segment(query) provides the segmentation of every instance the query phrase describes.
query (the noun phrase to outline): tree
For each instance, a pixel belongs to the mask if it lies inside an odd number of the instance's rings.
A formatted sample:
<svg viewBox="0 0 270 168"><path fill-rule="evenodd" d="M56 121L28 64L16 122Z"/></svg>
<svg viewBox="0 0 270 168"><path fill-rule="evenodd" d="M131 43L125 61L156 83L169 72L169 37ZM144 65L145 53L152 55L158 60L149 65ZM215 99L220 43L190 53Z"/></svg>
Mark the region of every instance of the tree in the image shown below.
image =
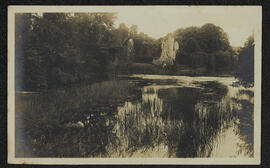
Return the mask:
<svg viewBox="0 0 270 168"><path fill-rule="evenodd" d="M136 25L132 25L130 28L130 36L132 37L136 36L138 30L138 26Z"/></svg>
<svg viewBox="0 0 270 168"><path fill-rule="evenodd" d="M15 23L15 58L16 70L15 68L16 76L16 90L25 90L33 88L38 88L36 87L42 88L47 86L46 75L44 74L45 68L41 66L43 59L41 55L39 55L36 49L37 45L36 40L38 38L37 34L33 33L38 19L39 19L38 15L34 14L25 14L19 13L15 15L16 22Z"/></svg>
<svg viewBox="0 0 270 168"><path fill-rule="evenodd" d="M175 39L179 42L179 51L176 57L177 63L182 65L186 65L192 67L192 68L197 67L201 67L206 68L208 72L219 73L226 73L224 72L230 73L234 70L235 58L233 57L234 53L230 45L227 34L223 30L223 29L219 27L212 24L206 24L201 27L190 27L183 29L182 28L175 31L174 34Z"/></svg>
<svg viewBox="0 0 270 168"><path fill-rule="evenodd" d="M209 53L217 52L221 50L224 51L228 50L230 48L230 44L228 39L228 35L224 32L222 28L219 27L212 24L206 24L201 27L199 35L197 39L203 51Z"/></svg>
<svg viewBox="0 0 270 168"><path fill-rule="evenodd" d="M159 57L161 53L161 41L160 39L156 40L141 32L135 36L134 39L134 62L145 63L152 63L153 59Z"/></svg>
<svg viewBox="0 0 270 168"><path fill-rule="evenodd" d="M252 36L250 36L245 43L243 47L243 48L240 49L238 60L238 69L237 67L236 75L241 82L245 85L253 85L254 83L254 48L255 46L254 41L254 37Z"/></svg>
<svg viewBox="0 0 270 168"><path fill-rule="evenodd" d="M110 52L112 45L112 32L115 15L112 13L75 13L74 16L66 13L44 13L40 16L35 14L22 14L16 15L16 54L16 60L20 65L25 66L16 70L16 79L24 78L20 85L25 90L39 90L68 85L80 81L90 81L92 82L99 79L107 78L109 73L108 66L111 60L112 60Z"/></svg>

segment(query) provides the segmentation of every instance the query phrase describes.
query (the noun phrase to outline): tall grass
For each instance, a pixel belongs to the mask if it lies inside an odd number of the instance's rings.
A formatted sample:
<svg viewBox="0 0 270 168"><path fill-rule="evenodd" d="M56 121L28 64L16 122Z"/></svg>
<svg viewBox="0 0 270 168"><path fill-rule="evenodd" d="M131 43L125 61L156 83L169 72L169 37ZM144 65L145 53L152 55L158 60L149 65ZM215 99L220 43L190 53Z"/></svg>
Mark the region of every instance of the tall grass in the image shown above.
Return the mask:
<svg viewBox="0 0 270 168"><path fill-rule="evenodd" d="M80 156L84 157L101 155L105 149L106 144L110 135L111 125L107 123L108 119L113 121L114 115L117 111L117 106L122 103L124 103L126 99L131 99L139 94L140 94L133 85L127 81L106 81L82 87L74 87L66 89L51 90L50 92L31 95L26 95L16 94L16 156L45 157L67 157ZM72 123L76 127L67 127L67 123ZM83 128L79 128L78 122L80 122ZM103 134L102 133L108 136L96 136Z"/></svg>

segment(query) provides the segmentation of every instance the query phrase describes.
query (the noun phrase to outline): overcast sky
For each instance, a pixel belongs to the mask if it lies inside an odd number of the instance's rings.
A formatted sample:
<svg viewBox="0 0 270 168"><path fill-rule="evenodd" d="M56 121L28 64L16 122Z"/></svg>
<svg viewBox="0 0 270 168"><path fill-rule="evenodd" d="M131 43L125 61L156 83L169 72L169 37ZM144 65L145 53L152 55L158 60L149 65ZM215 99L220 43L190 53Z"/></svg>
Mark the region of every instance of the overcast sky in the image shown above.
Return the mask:
<svg viewBox="0 0 270 168"><path fill-rule="evenodd" d="M260 20L259 16L259 8L253 7L241 6L243 7L216 7L218 6L210 7L206 7L170 6L156 7L158 6L152 6L150 7L118 7L110 8L111 11L117 12L117 16L118 18L115 23L117 27L120 23L124 23L128 26L134 24L138 25L138 31L143 32L147 34L152 37L157 38L162 37L169 33L179 28L183 28L191 26L201 26L207 23L212 23L219 26L223 28L224 31L228 33L230 42L232 46L242 46L248 37L253 34L255 28L258 24Z"/></svg>

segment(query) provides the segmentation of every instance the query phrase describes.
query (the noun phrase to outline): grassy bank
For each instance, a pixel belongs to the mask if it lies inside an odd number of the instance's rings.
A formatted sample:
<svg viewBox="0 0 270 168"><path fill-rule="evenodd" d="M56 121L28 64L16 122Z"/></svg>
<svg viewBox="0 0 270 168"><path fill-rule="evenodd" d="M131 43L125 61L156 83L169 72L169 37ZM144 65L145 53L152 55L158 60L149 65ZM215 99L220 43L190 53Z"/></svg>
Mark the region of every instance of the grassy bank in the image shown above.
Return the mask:
<svg viewBox="0 0 270 168"><path fill-rule="evenodd" d="M33 94L16 94L16 157L66 157L79 156L84 157L101 155L105 149L105 147L112 135L110 133L113 128L113 123L107 123L107 118L113 120L117 107L126 100L131 100L141 94L134 85L126 81L106 81L82 87L76 87L51 91L47 93ZM101 134L105 134L108 136L96 136Z"/></svg>

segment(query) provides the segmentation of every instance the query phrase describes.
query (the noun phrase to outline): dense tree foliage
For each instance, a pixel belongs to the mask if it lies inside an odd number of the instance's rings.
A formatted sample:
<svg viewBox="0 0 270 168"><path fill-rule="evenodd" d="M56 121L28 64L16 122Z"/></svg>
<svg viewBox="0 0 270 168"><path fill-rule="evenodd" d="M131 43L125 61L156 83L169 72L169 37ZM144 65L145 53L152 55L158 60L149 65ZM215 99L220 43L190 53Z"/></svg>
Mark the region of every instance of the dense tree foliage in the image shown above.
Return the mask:
<svg viewBox="0 0 270 168"><path fill-rule="evenodd" d="M95 80L108 78L112 72L118 70L114 67L124 67L124 71L133 59L144 62L146 61L151 62L154 55L152 51L153 46L158 48L158 45L154 44L155 40L145 35L137 34L137 26L134 25L129 28L122 24L117 29L114 26L115 13L76 13L72 15L63 13L44 13L42 16L37 14L16 14L16 75L17 89L41 89L61 86L77 82L94 82ZM134 47L137 51L130 54L131 59L127 57L127 48L129 39L134 39Z"/></svg>
<svg viewBox="0 0 270 168"><path fill-rule="evenodd" d="M254 48L255 46L254 41L254 37L252 36L250 36L242 48L240 48L237 67L236 75L244 85L250 85L254 84Z"/></svg>
<svg viewBox="0 0 270 168"><path fill-rule="evenodd" d="M153 59L156 58L160 57L161 51L161 42L159 38L159 40L155 40L147 35L141 32L142 33L137 34L135 38L134 37L135 41L134 52L135 50L134 60L135 62L146 63L152 63Z"/></svg>
<svg viewBox="0 0 270 168"><path fill-rule="evenodd" d="M233 56L233 51L230 45L227 34L223 30L223 29L219 27L212 24L206 24L201 27L189 27L185 29L179 29L174 32L175 39L178 41L180 48L176 59L178 64L187 66L195 68L197 67L201 67L205 68L209 72L215 73L224 72L232 72L234 66L235 60Z"/></svg>
<svg viewBox="0 0 270 168"><path fill-rule="evenodd" d="M16 70L18 77L16 79L23 79L23 83L19 80L18 86L22 89L39 89L52 87L56 87L60 85L106 77L107 69L111 55L109 53L111 46L110 40L112 36L110 31L113 27L114 14L106 13L77 14L73 15L65 14L44 13L43 16L28 14L16 14L16 64L23 66Z"/></svg>

